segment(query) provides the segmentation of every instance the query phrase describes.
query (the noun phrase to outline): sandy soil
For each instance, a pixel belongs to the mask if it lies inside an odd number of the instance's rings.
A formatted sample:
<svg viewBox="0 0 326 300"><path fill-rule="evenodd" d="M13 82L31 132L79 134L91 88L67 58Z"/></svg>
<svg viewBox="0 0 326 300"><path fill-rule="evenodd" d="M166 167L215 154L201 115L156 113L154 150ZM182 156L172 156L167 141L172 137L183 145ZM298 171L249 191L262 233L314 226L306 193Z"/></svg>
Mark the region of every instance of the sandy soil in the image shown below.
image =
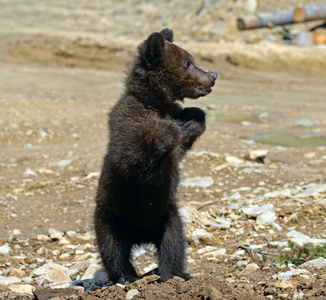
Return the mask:
<svg viewBox="0 0 326 300"><path fill-rule="evenodd" d="M41 9L30 12L25 5L24 22L17 22L17 11L6 3L0 28L0 206L0 237L3 243L12 240L13 229L20 229L23 238L34 238L38 233L47 234L49 227L63 231L74 230L81 232L92 231L93 200L99 171L107 140L107 112L122 92L124 73L138 43L149 34L151 29L142 36L123 33L120 25L115 33L90 28L95 22L98 7L83 8L84 18L77 14L69 21L62 17L62 11L73 14L71 10L57 6L48 8L61 16L57 26L54 19L44 19L44 27L37 23ZM214 185L208 189L181 186L179 194L181 207L193 203L199 211L215 210L217 216L227 216L226 203L238 188L247 187L254 193L325 182L326 174L326 150L322 143L326 132L325 112L326 108L326 49L311 48L307 49L264 42L252 45L237 42L181 41L182 32L177 29L175 41L192 52L199 63L220 74L213 92L202 100L185 102L186 106L199 106L207 112L207 131L195 147L193 152L206 151L217 153L219 157L188 155L183 163L182 174L184 178L210 176L214 177ZM285 293L292 300L293 292L277 290L274 294L266 292L269 287L266 277L278 271L272 263L268 270L245 279L227 274L232 266L231 261L207 262L194 254L194 263L189 263L190 273L199 275L193 280L183 283L177 278L160 285L155 276L134 284L145 299L262 299L268 295L274 295L274 299L281 299ZM274 199L273 203L279 213L279 222L286 227L286 218L298 209L298 217L291 227L310 236L326 237L325 208L321 201L303 205L293 202L289 206L281 199ZM312 133L321 138L320 147L284 147L248 141L245 137L273 132L285 132L305 136ZM227 168L213 172L211 167L222 165L228 155L243 158L253 149L268 149L266 164L256 166L246 173L240 168ZM217 230L213 246L226 248L232 254L238 245L251 239L254 225L247 225L240 234L231 234L227 231ZM320 272L317 280L309 282L297 280L297 289L318 296L325 296L325 273ZM133 286L108 288L82 295L83 299L94 299L98 296L121 300ZM281 233L264 228L264 237L255 238L255 244L280 239ZM295 125L302 118L312 120L312 125L308 127ZM190 253L196 253L199 246L190 242ZM153 4L139 8L148 13L153 9ZM231 202L241 207L241 198ZM87 30L82 31L79 24L84 24ZM49 249L56 249L57 245L49 244ZM268 260L263 266L270 266Z"/></svg>

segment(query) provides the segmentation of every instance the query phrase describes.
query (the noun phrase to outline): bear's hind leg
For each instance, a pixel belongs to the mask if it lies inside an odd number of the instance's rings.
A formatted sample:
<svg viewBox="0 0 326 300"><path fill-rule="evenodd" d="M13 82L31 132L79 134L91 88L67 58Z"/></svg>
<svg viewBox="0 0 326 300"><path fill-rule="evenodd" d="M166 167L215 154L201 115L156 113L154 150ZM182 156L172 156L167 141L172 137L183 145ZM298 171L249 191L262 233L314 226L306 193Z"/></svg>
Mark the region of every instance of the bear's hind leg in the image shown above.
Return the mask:
<svg viewBox="0 0 326 300"><path fill-rule="evenodd" d="M174 207L170 211L170 216L167 223L165 227L165 231L163 234L162 240L157 244L159 255L159 264L158 275L160 275L162 283L175 276L178 276L186 280L192 279L192 276L184 271L185 267L185 238L183 232L183 228L181 220L176 206L172 206Z"/></svg>
<svg viewBox="0 0 326 300"><path fill-rule="evenodd" d="M138 279L138 276L134 268L130 262L129 258L132 245L127 242L116 240L109 230L105 232L103 227L101 230L97 231L97 239L99 250L101 254L103 264L108 274L109 279L114 284L118 282L123 284L130 283Z"/></svg>

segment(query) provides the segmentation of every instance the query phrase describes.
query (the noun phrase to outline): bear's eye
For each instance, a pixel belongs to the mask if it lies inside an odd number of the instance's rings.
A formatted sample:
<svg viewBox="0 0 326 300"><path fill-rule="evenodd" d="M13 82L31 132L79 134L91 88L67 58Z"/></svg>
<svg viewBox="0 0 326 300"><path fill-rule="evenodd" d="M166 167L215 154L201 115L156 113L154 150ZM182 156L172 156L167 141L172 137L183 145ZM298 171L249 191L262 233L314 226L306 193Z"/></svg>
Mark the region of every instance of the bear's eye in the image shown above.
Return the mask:
<svg viewBox="0 0 326 300"><path fill-rule="evenodd" d="M192 64L191 62L187 60L186 62L185 60L184 66L187 70L189 68L193 65Z"/></svg>

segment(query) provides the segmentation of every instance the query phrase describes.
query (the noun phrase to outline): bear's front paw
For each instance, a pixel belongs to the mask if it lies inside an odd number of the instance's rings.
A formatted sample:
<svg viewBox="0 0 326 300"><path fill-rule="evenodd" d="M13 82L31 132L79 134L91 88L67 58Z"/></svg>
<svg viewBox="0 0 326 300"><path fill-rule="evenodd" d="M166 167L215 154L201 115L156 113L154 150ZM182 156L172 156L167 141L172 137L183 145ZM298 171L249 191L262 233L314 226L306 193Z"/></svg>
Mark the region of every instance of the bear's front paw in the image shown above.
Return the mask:
<svg viewBox="0 0 326 300"><path fill-rule="evenodd" d="M182 110L177 119L183 122L194 121L201 123L205 123L205 112L199 108L193 107L189 108L186 108Z"/></svg>

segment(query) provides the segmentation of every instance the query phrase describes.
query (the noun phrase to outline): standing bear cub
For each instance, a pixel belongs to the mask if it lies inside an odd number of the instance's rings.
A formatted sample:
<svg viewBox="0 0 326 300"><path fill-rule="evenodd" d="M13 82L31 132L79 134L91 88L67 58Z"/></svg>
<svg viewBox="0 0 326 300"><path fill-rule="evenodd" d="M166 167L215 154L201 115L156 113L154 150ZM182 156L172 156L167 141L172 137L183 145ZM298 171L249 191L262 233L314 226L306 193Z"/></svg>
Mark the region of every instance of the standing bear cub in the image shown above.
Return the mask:
<svg viewBox="0 0 326 300"><path fill-rule="evenodd" d="M191 275L185 272L185 240L182 223L179 215L176 196L179 180L179 164L183 156L205 129L205 114L200 108L183 108L176 102L185 98L195 99L210 93L217 77L217 73L209 71L197 65L189 53L173 43L173 30L166 29L152 34L138 46L138 52L127 75L124 94L115 105L109 115L109 129L110 137L107 153L104 158L96 198L96 206L94 218L97 241L102 260L111 281L123 283L131 282L139 278L129 259L133 244L152 243L156 246L159 256L159 267L157 272L163 282L175 276L190 279Z"/></svg>

